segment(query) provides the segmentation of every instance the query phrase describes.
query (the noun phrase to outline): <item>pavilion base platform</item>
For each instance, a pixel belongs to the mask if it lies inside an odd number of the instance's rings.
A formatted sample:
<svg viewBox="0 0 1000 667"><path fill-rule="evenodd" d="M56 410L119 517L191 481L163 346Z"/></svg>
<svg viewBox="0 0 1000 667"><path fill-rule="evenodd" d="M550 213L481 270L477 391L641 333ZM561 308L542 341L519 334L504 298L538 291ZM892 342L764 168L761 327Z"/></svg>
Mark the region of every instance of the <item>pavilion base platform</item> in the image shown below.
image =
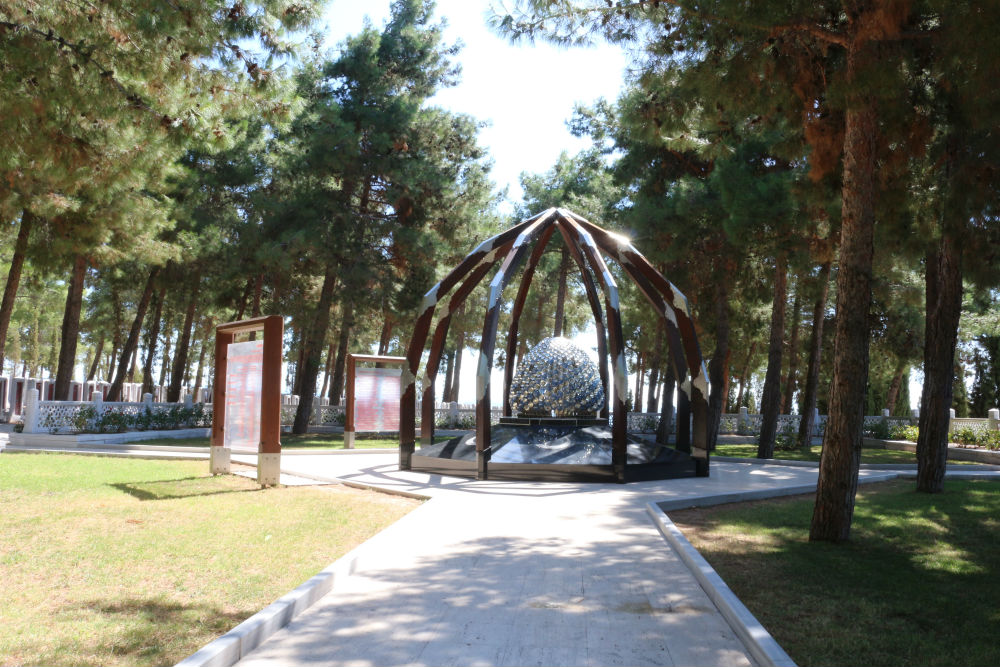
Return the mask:
<svg viewBox="0 0 1000 667"><path fill-rule="evenodd" d="M579 482L619 482L612 465L612 434L605 420L571 420L541 419L519 420L507 418L491 429L491 440L488 452L488 479L508 480ZM707 472L707 461L696 460L686 453L628 434L625 482L694 477ZM478 462L475 433L468 433L445 442L424 446L414 452L411 459L411 470L463 477L477 478Z"/></svg>

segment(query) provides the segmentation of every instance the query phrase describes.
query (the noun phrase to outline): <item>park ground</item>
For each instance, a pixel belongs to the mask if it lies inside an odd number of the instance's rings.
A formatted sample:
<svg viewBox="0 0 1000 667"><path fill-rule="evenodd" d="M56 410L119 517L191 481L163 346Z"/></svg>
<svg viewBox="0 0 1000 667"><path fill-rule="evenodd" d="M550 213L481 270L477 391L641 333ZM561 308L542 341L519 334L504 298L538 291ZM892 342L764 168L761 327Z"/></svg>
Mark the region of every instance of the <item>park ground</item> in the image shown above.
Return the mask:
<svg viewBox="0 0 1000 667"><path fill-rule="evenodd" d="M5 538L0 547L0 575L11 594L0 608L0 665L169 665L241 622L416 506L416 501L335 486L259 488L252 480L237 476L208 476L204 463L5 453L0 468L0 508ZM1000 487L991 482L948 481L945 494L916 494L911 480L863 486L859 493L851 541L844 545L809 543L808 528L814 500L807 496L673 512L669 515L799 665L1000 665L1000 649L991 639L1000 627L1000 556L994 548L1000 537Z"/></svg>
<svg viewBox="0 0 1000 667"><path fill-rule="evenodd" d="M61 455L3 453L0 469L0 511L3 539L0 543L0 579L7 594L0 606L0 664L135 666L173 664L260 610L416 506L418 501L339 486L260 488L253 480L234 475L210 476L205 461L157 461Z"/></svg>

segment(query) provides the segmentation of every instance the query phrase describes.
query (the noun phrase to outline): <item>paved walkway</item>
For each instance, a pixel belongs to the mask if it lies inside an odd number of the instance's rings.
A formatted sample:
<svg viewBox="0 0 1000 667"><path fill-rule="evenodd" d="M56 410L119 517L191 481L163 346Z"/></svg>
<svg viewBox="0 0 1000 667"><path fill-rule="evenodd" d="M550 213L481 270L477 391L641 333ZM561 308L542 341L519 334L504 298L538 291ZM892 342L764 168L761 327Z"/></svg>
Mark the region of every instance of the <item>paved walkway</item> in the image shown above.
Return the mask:
<svg viewBox="0 0 1000 667"><path fill-rule="evenodd" d="M282 459L283 472L321 479L336 479L427 496L432 499L360 547L355 571L318 602L237 664L243 667L305 665L750 665L748 651L646 514L647 502L708 503L760 494L802 492L815 487L816 469L714 462L711 477L618 485L476 481L396 470L396 455L354 453L342 456L295 456ZM893 476L882 471L863 471L867 481Z"/></svg>

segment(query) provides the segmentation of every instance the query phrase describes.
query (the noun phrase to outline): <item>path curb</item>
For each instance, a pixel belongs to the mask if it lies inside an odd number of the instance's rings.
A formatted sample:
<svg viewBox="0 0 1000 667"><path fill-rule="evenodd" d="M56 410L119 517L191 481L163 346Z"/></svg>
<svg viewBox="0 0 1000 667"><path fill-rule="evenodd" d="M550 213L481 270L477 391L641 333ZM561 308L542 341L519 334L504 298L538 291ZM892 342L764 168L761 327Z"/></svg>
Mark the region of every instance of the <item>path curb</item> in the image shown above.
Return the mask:
<svg viewBox="0 0 1000 667"><path fill-rule="evenodd" d="M231 667L331 591L337 583L358 571L364 548L370 542L369 538L293 590L178 663L173 667ZM419 506L410 513L420 511Z"/></svg>
<svg viewBox="0 0 1000 667"><path fill-rule="evenodd" d="M357 556L353 550L310 579L238 625L225 634L206 645L190 656L177 663L175 667L230 667L276 632L290 623L294 618L314 604L334 587L336 581L352 574L357 568Z"/></svg>
<svg viewBox="0 0 1000 667"><path fill-rule="evenodd" d="M719 575L683 535L657 503L647 503L647 512L665 539L691 571L702 587L748 650L756 663L763 667L797 667L795 663L725 583Z"/></svg>

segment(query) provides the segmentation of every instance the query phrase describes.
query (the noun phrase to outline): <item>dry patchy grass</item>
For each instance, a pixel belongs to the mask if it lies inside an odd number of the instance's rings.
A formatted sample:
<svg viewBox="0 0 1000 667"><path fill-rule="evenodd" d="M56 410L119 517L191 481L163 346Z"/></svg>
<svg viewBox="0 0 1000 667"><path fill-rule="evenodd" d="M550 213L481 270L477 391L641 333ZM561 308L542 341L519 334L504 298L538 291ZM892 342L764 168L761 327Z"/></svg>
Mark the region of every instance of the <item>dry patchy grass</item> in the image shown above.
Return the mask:
<svg viewBox="0 0 1000 667"><path fill-rule="evenodd" d="M166 461L7 453L0 455L0 579L6 594L0 604L0 665L161 665L174 663L263 608L414 507L417 501L336 486L259 488L253 480L235 476L208 476L206 462Z"/></svg>

